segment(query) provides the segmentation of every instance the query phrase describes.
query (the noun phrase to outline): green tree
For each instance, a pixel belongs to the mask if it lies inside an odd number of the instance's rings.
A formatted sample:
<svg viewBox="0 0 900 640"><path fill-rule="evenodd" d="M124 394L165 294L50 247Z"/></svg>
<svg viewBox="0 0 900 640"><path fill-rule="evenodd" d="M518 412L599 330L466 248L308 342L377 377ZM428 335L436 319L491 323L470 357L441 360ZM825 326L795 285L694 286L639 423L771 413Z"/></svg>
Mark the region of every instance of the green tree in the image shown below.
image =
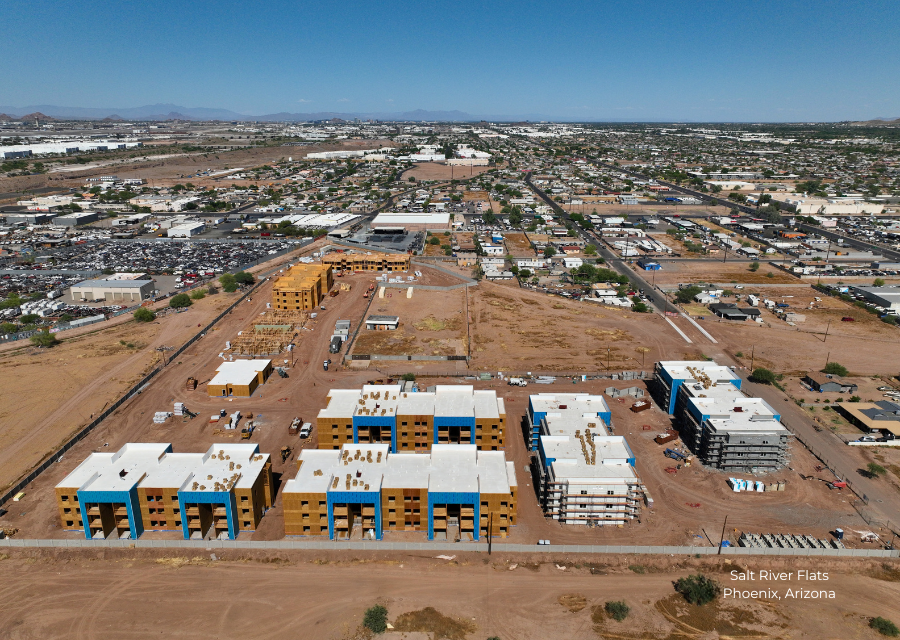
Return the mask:
<svg viewBox="0 0 900 640"><path fill-rule="evenodd" d="M219 277L219 281L224 291L230 293L236 291L238 285L233 274L225 273Z"/></svg>
<svg viewBox="0 0 900 640"><path fill-rule="evenodd" d="M692 285L681 289L675 293L675 300L683 304L687 304L693 301L695 296L701 293L702 291L700 287L696 285Z"/></svg>
<svg viewBox="0 0 900 640"><path fill-rule="evenodd" d="M194 290L190 294L190 298L193 300L199 300L203 299L206 295L205 290L199 288Z"/></svg>
<svg viewBox="0 0 900 640"><path fill-rule="evenodd" d="M255 279L253 275L245 271L241 271L236 273L234 277L236 282L241 285L250 285L255 283Z"/></svg>
<svg viewBox="0 0 900 640"><path fill-rule="evenodd" d="M188 295L184 293L179 293L172 297L170 300L169 306L176 309L188 307L192 305L192 302Z"/></svg>
<svg viewBox="0 0 900 640"><path fill-rule="evenodd" d="M377 634L385 633L387 627L387 617L388 613L386 608L380 605L376 605L366 610L363 620L363 626L367 629Z"/></svg>
<svg viewBox="0 0 900 640"><path fill-rule="evenodd" d="M17 331L17 327L14 323L4 322L0 324L0 334L5 334L14 333Z"/></svg>
<svg viewBox="0 0 900 640"><path fill-rule="evenodd" d="M590 256L595 256L597 253L596 247L591 244L586 245L586 246L584 250L584 254Z"/></svg>
<svg viewBox="0 0 900 640"><path fill-rule="evenodd" d="M437 236L432 236L428 241L429 244L434 245L436 246L441 244L440 240Z"/></svg>
<svg viewBox="0 0 900 640"><path fill-rule="evenodd" d="M156 317L154 312L150 309L145 307L141 307L135 311L133 315L136 321L141 322L149 322L153 321Z"/></svg>
<svg viewBox="0 0 900 640"><path fill-rule="evenodd" d="M756 272L758 271L760 267L760 263L757 261L753 261L752 263L751 261L749 268L752 272Z"/></svg>
<svg viewBox="0 0 900 640"><path fill-rule="evenodd" d="M873 286L877 287L881 287L885 286L885 280L881 278L875 278L873 282Z"/></svg>
<svg viewBox="0 0 900 640"><path fill-rule="evenodd" d="M820 371L827 374L841 376L847 376L849 372L845 367L836 362L830 362Z"/></svg>
<svg viewBox="0 0 900 640"><path fill-rule="evenodd" d="M647 313L652 311L645 303L641 302L637 302L633 304L632 310L639 313Z"/></svg>
<svg viewBox="0 0 900 640"><path fill-rule="evenodd" d="M545 258L550 258L556 255L557 254L557 250L553 247L552 246L548 246L544 248L543 254Z"/></svg>
<svg viewBox="0 0 900 640"><path fill-rule="evenodd" d="M518 273L519 278L523 279L527 279L531 277L532 276L532 272L528 269L521 269Z"/></svg>
<svg viewBox="0 0 900 640"><path fill-rule="evenodd" d="M764 368L756 368L749 377L750 380L757 383L771 385L776 382L776 376L771 370Z"/></svg>
<svg viewBox="0 0 900 640"><path fill-rule="evenodd" d="M30 337L31 342L37 347L46 348L52 347L59 342L55 335L49 332L49 328L46 328Z"/></svg>
<svg viewBox="0 0 900 640"><path fill-rule="evenodd" d="M693 574L676 581L674 585L677 592L681 594L689 603L701 606L711 602L719 596L721 589L719 585L716 581L701 574Z"/></svg>
<svg viewBox="0 0 900 640"><path fill-rule="evenodd" d="M415 381L416 377L414 373L406 373L401 376L401 380L408 381Z"/></svg>
<svg viewBox="0 0 900 640"><path fill-rule="evenodd" d="M627 618L631 608L623 601L611 601L605 603L604 610L614 619L620 622Z"/></svg>

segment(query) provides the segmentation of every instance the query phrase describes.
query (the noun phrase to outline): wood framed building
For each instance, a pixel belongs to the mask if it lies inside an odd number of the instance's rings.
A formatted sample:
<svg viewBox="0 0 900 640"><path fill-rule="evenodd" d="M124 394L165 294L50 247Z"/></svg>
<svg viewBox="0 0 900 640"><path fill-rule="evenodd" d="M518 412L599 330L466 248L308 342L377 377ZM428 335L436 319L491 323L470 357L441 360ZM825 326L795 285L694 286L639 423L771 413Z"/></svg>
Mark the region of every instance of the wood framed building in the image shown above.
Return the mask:
<svg viewBox="0 0 900 640"><path fill-rule="evenodd" d="M405 272L410 270L410 255L405 253L359 252L344 251L346 252L331 252L322 257L322 263L336 269L354 271Z"/></svg>
<svg viewBox="0 0 900 640"><path fill-rule="evenodd" d="M259 385L264 384L273 371L272 361L264 359L254 359L250 360L236 360L229 362L222 362L217 369L217 373L207 384L208 396L230 397L250 397Z"/></svg>
<svg viewBox="0 0 900 640"><path fill-rule="evenodd" d="M505 448L506 411L504 401L492 390L476 390L470 385L437 385L434 392L401 392L401 385L366 385L361 390L347 389L332 389L327 396L327 406L319 412L317 419L320 449L339 449L346 444L388 444L392 452L425 452L440 444L471 444L484 451L499 451Z"/></svg>
<svg viewBox="0 0 900 640"><path fill-rule="evenodd" d="M514 466L501 451L480 451L473 445L435 445L428 454L408 455L391 453L388 444L346 444L339 450L303 450L299 456L297 476L286 483L283 495L285 530L287 535L327 536L332 539L382 539L385 531L424 531L429 540L478 540L487 535L506 537L517 521L517 484Z"/></svg>
<svg viewBox="0 0 900 640"><path fill-rule="evenodd" d="M272 306L276 309L295 310L309 310L314 309L319 305L333 285L333 270L331 266L326 264L321 265L300 263L290 268L286 274L277 278L273 284L272 295Z"/></svg>
<svg viewBox="0 0 900 640"><path fill-rule="evenodd" d="M258 445L241 443L214 444L204 453L173 453L171 445L166 443L128 443L115 453L92 453L58 484L55 489L61 524L64 529L83 531L87 539L136 539L147 530L181 531L185 539L235 538L241 531L254 531L274 500L274 488L269 454L259 454Z"/></svg>

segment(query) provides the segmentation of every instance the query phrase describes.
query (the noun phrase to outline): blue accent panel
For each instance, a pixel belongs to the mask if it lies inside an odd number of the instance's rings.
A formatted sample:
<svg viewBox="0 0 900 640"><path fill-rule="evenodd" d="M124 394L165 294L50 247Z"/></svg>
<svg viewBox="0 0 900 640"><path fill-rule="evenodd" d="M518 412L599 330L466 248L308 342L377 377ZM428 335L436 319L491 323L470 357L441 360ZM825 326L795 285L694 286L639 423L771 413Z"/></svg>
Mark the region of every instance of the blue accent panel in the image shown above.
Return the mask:
<svg viewBox="0 0 900 640"><path fill-rule="evenodd" d="M733 384L739 389L741 389L741 386L743 381L740 377L734 376L736 377L732 380L732 384Z"/></svg>
<svg viewBox="0 0 900 640"><path fill-rule="evenodd" d="M326 494L329 538L334 540L334 504L354 503L365 504L372 504L375 509L375 517L376 539L381 540L383 536L381 501L381 495L380 491L327 491Z"/></svg>
<svg viewBox="0 0 900 640"><path fill-rule="evenodd" d="M428 496L429 505L428 508L428 540L434 540L434 521L433 504L472 504L474 507L474 529L473 534L475 541L479 540L480 532L480 494L476 492L433 492L429 491Z"/></svg>
<svg viewBox="0 0 900 640"><path fill-rule="evenodd" d="M86 539L91 539L89 522L90 518L87 513L86 504L115 503L120 503L126 506L129 528L132 539L138 539L144 530L141 517L137 493L137 485L133 485L129 491L100 491L78 490L77 493L82 514L83 527Z"/></svg>
<svg viewBox="0 0 900 640"><path fill-rule="evenodd" d="M226 518L228 526L229 539L235 539L238 533L236 516L237 510L236 499L233 492L187 491L179 491L178 495L182 518L182 526L185 539L189 539L186 508L185 504L224 504L226 509Z"/></svg>
<svg viewBox="0 0 900 640"><path fill-rule="evenodd" d="M370 426L390 427L391 435L391 452L396 454L396 427L397 425L396 416L366 416L354 415L352 421L354 443L359 443L358 437L359 427Z"/></svg>
<svg viewBox="0 0 900 640"><path fill-rule="evenodd" d="M611 425L611 411L607 411L605 412L597 412L597 416L601 418L607 426Z"/></svg>
<svg viewBox="0 0 900 640"><path fill-rule="evenodd" d="M668 411L669 415L674 414L675 406L679 388L684 382L684 380L673 380L671 384L670 402L669 403Z"/></svg>
<svg viewBox="0 0 900 640"><path fill-rule="evenodd" d="M625 447L628 454L627 462L633 467L635 465L636 461L635 455L627 441L623 437L623 443Z"/></svg>

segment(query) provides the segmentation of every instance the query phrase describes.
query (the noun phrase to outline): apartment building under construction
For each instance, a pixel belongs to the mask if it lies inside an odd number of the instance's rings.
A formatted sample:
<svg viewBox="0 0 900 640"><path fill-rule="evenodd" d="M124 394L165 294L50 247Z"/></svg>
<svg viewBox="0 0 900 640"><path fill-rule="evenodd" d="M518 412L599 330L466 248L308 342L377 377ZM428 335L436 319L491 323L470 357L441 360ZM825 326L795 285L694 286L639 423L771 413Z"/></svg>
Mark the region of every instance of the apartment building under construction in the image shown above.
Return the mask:
<svg viewBox="0 0 900 640"><path fill-rule="evenodd" d="M273 505L274 493L270 456L260 453L256 444L214 444L204 453L174 453L170 443L128 443L114 453L92 453L57 485L55 491L62 528L69 530L82 530L87 539L137 539L146 531L180 531L186 539L235 539L240 532L255 530L267 509Z"/></svg>
<svg viewBox="0 0 900 640"><path fill-rule="evenodd" d="M385 531L425 531L429 540L478 540L485 536L506 537L517 521L517 484L514 465L499 451L481 451L474 445L436 445L426 454L394 454L388 444L347 444L336 450L303 450L299 456L297 476L286 483L283 493L285 531L287 535L327 536L331 539L382 539Z"/></svg>
<svg viewBox="0 0 900 640"><path fill-rule="evenodd" d="M332 389L327 396L327 406L320 411L317 417L320 449L339 449L346 444L388 444L391 452L425 452L440 444L471 444L483 451L499 451L505 449L506 414L504 401L493 390L476 390L470 385L438 385L433 392L403 392L400 385L367 385L360 389Z"/></svg>
<svg viewBox="0 0 900 640"><path fill-rule="evenodd" d="M322 257L322 263L332 267L336 270L394 272L407 272L410 267L410 255L403 253L361 252L350 251L332 252Z"/></svg>
<svg viewBox="0 0 900 640"><path fill-rule="evenodd" d="M314 309L319 305L333 285L333 268L328 264L308 264L302 263L293 266L283 275L277 278L273 284L272 295L272 304L275 309L292 310L309 310Z"/></svg>

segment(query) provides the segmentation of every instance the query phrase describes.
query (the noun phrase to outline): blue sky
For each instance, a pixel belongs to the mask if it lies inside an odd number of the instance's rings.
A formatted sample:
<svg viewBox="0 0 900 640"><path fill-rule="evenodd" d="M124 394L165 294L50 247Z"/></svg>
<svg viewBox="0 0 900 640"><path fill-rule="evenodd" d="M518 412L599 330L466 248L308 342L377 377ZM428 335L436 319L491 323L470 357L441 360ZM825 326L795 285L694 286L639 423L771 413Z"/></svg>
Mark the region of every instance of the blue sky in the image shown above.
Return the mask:
<svg viewBox="0 0 900 640"><path fill-rule="evenodd" d="M0 104L126 107L165 102L186 106L224 108L247 114L290 112L392 112L416 109L464 111L474 115L536 116L584 120L807 121L900 117L900 56L897 52L900 22L896 1L714 1L494 1L316 2L268 0L168 2L36 0L4 4L0 45Z"/></svg>

